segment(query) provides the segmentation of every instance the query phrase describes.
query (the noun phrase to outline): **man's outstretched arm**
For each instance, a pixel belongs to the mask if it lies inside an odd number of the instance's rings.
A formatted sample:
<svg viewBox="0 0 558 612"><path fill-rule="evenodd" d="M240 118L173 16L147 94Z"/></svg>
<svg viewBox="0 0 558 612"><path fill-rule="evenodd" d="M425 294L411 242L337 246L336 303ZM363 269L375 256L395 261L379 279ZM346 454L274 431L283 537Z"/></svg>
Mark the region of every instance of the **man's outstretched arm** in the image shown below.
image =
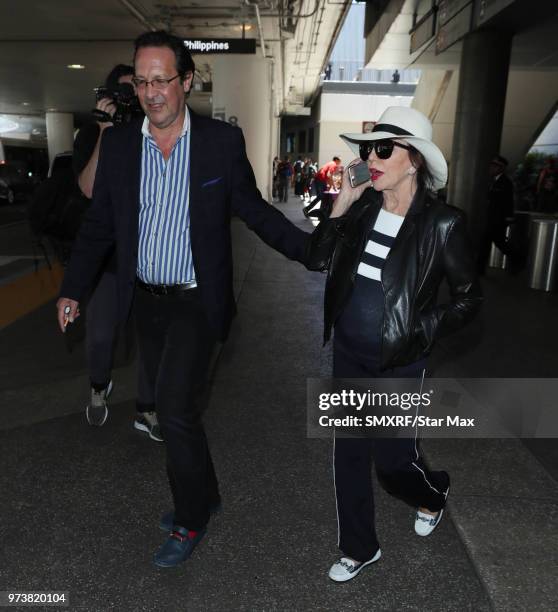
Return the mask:
<svg viewBox="0 0 558 612"><path fill-rule="evenodd" d="M263 198L257 187L253 171L246 154L244 137L240 128L230 129L232 154L232 186L231 203L233 213L238 215L264 242L290 259L305 263L305 253L309 234L298 228L273 206L269 205Z"/></svg>

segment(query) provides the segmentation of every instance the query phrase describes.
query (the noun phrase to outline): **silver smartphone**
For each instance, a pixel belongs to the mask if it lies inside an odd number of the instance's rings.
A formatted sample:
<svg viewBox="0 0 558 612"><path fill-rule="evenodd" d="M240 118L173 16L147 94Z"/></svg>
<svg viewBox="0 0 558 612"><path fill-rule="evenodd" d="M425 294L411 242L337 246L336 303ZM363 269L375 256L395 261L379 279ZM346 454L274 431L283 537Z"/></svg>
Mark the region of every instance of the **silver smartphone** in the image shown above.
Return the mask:
<svg viewBox="0 0 558 612"><path fill-rule="evenodd" d="M370 180L370 173L367 162L360 162L348 168L349 181L352 187L356 187Z"/></svg>

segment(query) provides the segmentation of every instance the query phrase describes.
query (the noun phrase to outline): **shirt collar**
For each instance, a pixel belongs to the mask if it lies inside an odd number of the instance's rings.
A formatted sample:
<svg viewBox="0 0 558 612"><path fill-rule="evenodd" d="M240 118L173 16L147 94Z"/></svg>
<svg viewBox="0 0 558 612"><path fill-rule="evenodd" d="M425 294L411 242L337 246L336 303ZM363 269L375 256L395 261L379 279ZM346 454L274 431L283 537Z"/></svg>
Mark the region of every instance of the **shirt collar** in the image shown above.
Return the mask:
<svg viewBox="0 0 558 612"><path fill-rule="evenodd" d="M190 128L190 118L188 106L186 104L185 109L184 120L181 132L179 138L182 138L187 132ZM150 125L148 117L146 115L143 122L141 131L144 136L150 139L154 139L153 138L149 130L149 125Z"/></svg>

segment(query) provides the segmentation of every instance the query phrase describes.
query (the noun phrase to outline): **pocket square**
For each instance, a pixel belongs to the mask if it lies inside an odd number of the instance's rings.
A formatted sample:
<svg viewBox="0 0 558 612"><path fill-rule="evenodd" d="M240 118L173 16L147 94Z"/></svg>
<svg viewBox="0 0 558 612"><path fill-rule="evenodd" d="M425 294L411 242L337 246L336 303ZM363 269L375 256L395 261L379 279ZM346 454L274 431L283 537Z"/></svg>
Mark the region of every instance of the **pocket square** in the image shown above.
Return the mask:
<svg viewBox="0 0 558 612"><path fill-rule="evenodd" d="M216 184L222 180L222 177L218 177L207 181L200 186L203 188Z"/></svg>

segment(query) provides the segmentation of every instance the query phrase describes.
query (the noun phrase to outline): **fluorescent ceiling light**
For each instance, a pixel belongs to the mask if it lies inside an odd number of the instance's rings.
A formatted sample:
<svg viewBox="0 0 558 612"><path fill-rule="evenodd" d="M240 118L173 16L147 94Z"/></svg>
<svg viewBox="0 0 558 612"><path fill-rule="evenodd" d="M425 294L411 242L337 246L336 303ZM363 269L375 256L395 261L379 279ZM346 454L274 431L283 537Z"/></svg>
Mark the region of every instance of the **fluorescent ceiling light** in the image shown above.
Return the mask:
<svg viewBox="0 0 558 612"><path fill-rule="evenodd" d="M70 64L66 66L70 69L80 70L85 69L85 66L80 64Z"/></svg>

